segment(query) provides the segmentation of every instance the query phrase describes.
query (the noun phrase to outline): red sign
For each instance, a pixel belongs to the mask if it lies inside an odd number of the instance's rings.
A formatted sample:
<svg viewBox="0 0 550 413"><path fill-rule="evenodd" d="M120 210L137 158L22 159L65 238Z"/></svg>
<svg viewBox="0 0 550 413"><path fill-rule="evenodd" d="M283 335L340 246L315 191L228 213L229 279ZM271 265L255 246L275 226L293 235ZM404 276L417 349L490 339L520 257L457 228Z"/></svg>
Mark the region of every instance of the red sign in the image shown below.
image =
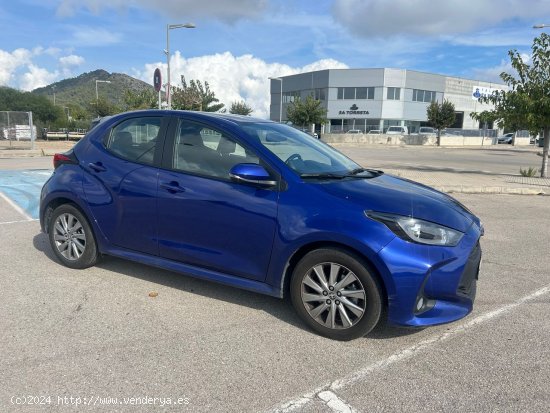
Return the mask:
<svg viewBox="0 0 550 413"><path fill-rule="evenodd" d="M154 77L153 81L155 90L156 92L160 92L162 86L161 73L159 68L156 68L155 72L154 73Z"/></svg>

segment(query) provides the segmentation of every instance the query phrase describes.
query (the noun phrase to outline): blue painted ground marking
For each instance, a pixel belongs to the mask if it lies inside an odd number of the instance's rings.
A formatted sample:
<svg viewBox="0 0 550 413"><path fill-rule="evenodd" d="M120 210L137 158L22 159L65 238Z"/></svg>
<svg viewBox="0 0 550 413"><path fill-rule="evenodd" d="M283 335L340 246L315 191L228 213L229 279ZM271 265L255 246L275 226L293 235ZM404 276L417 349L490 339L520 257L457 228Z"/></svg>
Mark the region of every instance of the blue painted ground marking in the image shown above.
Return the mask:
<svg viewBox="0 0 550 413"><path fill-rule="evenodd" d="M49 170L0 170L0 191L13 202L17 205L28 215L34 219L39 219L39 202L41 189L43 185L51 175L53 171Z"/></svg>

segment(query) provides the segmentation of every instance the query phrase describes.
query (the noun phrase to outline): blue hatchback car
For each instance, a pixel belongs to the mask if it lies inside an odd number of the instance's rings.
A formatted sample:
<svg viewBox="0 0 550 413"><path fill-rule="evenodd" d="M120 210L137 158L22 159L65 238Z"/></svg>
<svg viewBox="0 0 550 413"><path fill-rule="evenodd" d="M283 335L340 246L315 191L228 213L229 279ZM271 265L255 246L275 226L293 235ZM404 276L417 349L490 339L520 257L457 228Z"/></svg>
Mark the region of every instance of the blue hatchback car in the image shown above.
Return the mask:
<svg viewBox="0 0 550 413"><path fill-rule="evenodd" d="M456 200L431 188L370 169L365 169L323 142L287 125L249 117L196 112L154 110L131 112L109 117L94 127L70 152L54 155L55 171L41 191L40 222L58 259L66 266L80 269L94 265L103 253L276 297L289 296L297 313L315 332L337 340L349 340L366 335L383 317L393 324L407 326L426 326L454 321L467 315L472 310L481 257L480 238L483 232L480 220Z"/></svg>

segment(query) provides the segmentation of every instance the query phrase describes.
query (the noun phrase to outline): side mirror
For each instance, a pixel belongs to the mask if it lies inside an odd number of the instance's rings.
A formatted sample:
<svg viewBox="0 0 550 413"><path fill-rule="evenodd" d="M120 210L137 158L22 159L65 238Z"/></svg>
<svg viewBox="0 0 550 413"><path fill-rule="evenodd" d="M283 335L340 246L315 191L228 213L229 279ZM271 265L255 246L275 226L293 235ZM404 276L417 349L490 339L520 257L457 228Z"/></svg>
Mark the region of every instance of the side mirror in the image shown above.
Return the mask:
<svg viewBox="0 0 550 413"><path fill-rule="evenodd" d="M257 164L241 163L232 167L229 173L230 178L237 182L258 185L264 187L271 187L277 185L277 181L272 178L266 169L262 166Z"/></svg>

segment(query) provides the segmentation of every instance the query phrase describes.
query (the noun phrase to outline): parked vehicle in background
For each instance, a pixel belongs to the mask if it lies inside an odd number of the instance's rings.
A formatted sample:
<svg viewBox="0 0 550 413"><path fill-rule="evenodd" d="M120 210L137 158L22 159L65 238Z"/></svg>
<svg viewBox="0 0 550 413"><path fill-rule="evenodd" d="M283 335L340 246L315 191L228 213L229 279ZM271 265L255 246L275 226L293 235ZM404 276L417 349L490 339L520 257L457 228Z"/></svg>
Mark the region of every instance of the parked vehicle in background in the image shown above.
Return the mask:
<svg viewBox="0 0 550 413"><path fill-rule="evenodd" d="M437 132L437 130L432 127L420 127L419 130L418 134L421 135L435 135Z"/></svg>
<svg viewBox="0 0 550 413"><path fill-rule="evenodd" d="M299 128L297 129L317 139L319 139L319 137L317 133L315 132L311 132L311 130L304 128Z"/></svg>
<svg viewBox="0 0 550 413"><path fill-rule="evenodd" d="M497 139L497 143L500 144L512 144L513 142L514 133L507 133L507 134L500 136Z"/></svg>
<svg viewBox="0 0 550 413"><path fill-rule="evenodd" d="M347 131L348 134L363 134L363 131L361 130L352 129Z"/></svg>
<svg viewBox="0 0 550 413"><path fill-rule="evenodd" d="M204 279L281 298L289 296L298 315L315 332L339 341L365 336L383 318L393 324L420 328L461 319L472 311L481 257L480 237L484 234L480 220L458 201L445 194L416 183L362 167L330 146L288 125L242 116L203 112L146 110L119 114L99 123L68 152L53 156L55 171L42 188L40 203L40 223L58 260L67 267L81 269L95 265L103 255L110 255Z"/></svg>
<svg viewBox="0 0 550 413"><path fill-rule="evenodd" d="M374 135L378 135L381 134L381 131L376 129L373 129L371 130L366 134Z"/></svg>
<svg viewBox="0 0 550 413"><path fill-rule="evenodd" d="M387 129L386 134L393 134L408 135L408 128L405 126L391 126Z"/></svg>

